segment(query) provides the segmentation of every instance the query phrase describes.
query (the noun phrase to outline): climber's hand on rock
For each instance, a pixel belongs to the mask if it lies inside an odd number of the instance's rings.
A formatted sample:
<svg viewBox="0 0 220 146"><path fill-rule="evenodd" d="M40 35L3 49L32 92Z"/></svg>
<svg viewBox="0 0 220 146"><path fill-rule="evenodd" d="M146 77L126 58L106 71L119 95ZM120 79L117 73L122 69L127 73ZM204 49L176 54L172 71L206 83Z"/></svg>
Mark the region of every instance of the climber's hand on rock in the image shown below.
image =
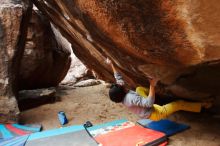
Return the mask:
<svg viewBox="0 0 220 146"><path fill-rule="evenodd" d="M107 64L111 65L112 63L112 61L108 58L106 58L106 62L105 60L106 64Z"/></svg>
<svg viewBox="0 0 220 146"><path fill-rule="evenodd" d="M155 86L156 86L159 80L156 78L151 78L149 79L150 85Z"/></svg>

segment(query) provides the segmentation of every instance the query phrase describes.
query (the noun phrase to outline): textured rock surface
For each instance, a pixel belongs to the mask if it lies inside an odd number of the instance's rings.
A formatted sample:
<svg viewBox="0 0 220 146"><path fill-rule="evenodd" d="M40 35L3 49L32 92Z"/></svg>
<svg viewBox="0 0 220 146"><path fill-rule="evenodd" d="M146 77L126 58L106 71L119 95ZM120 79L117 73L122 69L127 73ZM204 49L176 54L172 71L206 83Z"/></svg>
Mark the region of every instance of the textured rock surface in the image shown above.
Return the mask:
<svg viewBox="0 0 220 146"><path fill-rule="evenodd" d="M20 70L19 81L19 89L33 89L45 87L57 86L59 83L65 76L70 66L71 59L70 56L70 50L65 43L61 37L59 33L54 27L53 31L48 20L43 17L38 11L32 11L32 17L29 23L28 28L28 33L23 57L22 58L22 62Z"/></svg>
<svg viewBox="0 0 220 146"><path fill-rule="evenodd" d="M63 35L72 43L74 54L90 68L94 69L101 79L113 81L111 70L104 62L105 58L108 57L114 61L119 69L123 74L126 81L133 87L139 84L146 85L148 75L149 76L160 78L160 87L157 92L166 95L173 95L185 98L198 99L211 96L219 96L220 78L219 74L220 70L220 40L220 21L218 17L220 14L220 6L218 0L204 1L206 0L175 0L177 1L169 0L125 0L121 1L113 0L80 0L70 1L66 0L60 1L55 1L45 0L47 3L37 0L32 0L42 12L46 14L55 25L59 27Z"/></svg>
<svg viewBox="0 0 220 146"><path fill-rule="evenodd" d="M54 33L51 27L49 21L45 19L39 14L32 10L32 5L29 1L13 0L5 0L0 2L0 57L1 55L0 64L0 122L4 122L12 120L16 120L19 112L16 100L18 90L25 89L41 88L46 87L54 86L58 85L60 81L64 78L69 68L71 60L70 55L70 51L65 45L60 38L59 33L54 29Z"/></svg>
<svg viewBox="0 0 220 146"><path fill-rule="evenodd" d="M101 81L94 79L87 79L89 80L85 80L77 82L74 86L75 87L83 87L92 86L96 85L101 84Z"/></svg>
<svg viewBox="0 0 220 146"><path fill-rule="evenodd" d="M67 74L63 80L62 80L61 84L66 85L72 85L84 77L88 76L89 72L89 71L83 63L73 54L71 54L71 65L69 70Z"/></svg>
<svg viewBox="0 0 220 146"><path fill-rule="evenodd" d="M89 75L89 71L85 65L73 54L71 44L64 38L61 33L54 28L56 27L53 27L54 30L59 37L61 39L59 39L68 51L69 49L71 53L71 64L69 69L64 79L62 80L61 84L64 85L72 85L82 78L87 76Z"/></svg>
<svg viewBox="0 0 220 146"><path fill-rule="evenodd" d="M51 88L45 88L30 90L23 90L19 91L19 98L18 103L20 111L26 110L32 108L37 107L43 104L55 102L56 100L56 89L53 87L49 87Z"/></svg>
<svg viewBox="0 0 220 146"><path fill-rule="evenodd" d="M0 122L4 122L13 120L17 120L17 116L16 116L19 112L14 92L15 89L13 88L16 82L14 77L16 73L14 69L15 65L13 62L18 59L14 57L16 56L19 57L19 53L17 45L19 42L21 46L21 41L18 36L19 36L20 28L21 23L23 14L25 13L27 9L19 0L15 1L12 1L9 0L5 1L0 1L0 57L1 55L0 64ZM24 32L25 34L25 30L21 30Z"/></svg>

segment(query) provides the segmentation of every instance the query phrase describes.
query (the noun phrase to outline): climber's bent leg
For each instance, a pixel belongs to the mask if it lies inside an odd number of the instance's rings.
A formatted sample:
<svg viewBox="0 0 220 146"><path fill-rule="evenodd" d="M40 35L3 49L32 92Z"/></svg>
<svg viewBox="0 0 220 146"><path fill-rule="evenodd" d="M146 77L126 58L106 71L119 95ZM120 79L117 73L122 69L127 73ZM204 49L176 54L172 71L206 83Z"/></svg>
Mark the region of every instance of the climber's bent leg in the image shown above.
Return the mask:
<svg viewBox="0 0 220 146"><path fill-rule="evenodd" d="M194 112L199 112L201 111L202 103L198 102L190 102L179 100L177 101L175 101L162 106L155 104L153 105L154 109L154 110L151 114L149 118L149 119L154 120L159 120L167 117L175 112L180 110Z"/></svg>

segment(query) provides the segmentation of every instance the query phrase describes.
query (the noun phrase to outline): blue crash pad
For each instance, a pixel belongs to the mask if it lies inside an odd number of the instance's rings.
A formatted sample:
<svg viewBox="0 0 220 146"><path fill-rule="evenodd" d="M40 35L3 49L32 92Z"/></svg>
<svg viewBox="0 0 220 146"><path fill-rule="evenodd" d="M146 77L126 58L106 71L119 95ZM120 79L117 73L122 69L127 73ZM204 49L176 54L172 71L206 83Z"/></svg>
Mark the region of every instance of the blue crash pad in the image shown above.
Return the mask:
<svg viewBox="0 0 220 146"><path fill-rule="evenodd" d="M148 128L158 131L165 133L168 136L170 136L183 131L189 128L190 128L190 126L172 121L171 121L167 119L163 119L159 121L152 121L148 119L142 119L136 122L138 123L146 128Z"/></svg>

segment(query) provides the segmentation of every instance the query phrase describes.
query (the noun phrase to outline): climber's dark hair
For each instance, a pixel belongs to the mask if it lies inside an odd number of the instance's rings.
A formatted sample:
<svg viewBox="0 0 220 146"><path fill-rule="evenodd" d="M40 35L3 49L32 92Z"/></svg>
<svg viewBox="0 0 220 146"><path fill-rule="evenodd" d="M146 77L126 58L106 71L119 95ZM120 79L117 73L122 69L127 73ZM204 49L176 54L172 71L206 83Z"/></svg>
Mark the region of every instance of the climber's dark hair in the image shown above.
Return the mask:
<svg viewBox="0 0 220 146"><path fill-rule="evenodd" d="M112 101L116 103L118 103L122 102L126 94L126 93L123 86L116 84L112 84L109 91L109 96L111 100Z"/></svg>

